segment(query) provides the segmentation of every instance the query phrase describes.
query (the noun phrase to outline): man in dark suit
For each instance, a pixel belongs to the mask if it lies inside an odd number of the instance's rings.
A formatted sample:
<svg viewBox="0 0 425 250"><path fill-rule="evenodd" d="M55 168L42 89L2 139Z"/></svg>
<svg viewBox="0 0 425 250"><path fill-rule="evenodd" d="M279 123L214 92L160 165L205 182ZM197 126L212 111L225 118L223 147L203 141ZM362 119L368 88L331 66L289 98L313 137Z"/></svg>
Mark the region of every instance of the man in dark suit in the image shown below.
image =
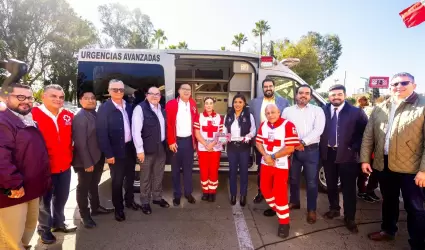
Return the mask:
<svg viewBox="0 0 425 250"><path fill-rule="evenodd" d="M72 123L72 136L74 143L73 162L72 164L76 173L78 174L78 181L76 197L81 217L81 223L87 228L94 228L96 225L91 216L113 212L113 209L108 209L100 205L98 187L103 171L105 159L98 147L96 129L96 98L91 90L82 90L79 94L79 101L82 108L75 116ZM88 197L90 197L90 201L91 215L88 206Z"/></svg>
<svg viewBox="0 0 425 250"><path fill-rule="evenodd" d="M138 210L140 206L134 202L133 185L135 174L136 155L131 133L131 125L132 109L131 104L127 103L123 100L125 88L123 82L119 80L113 79L109 83L108 90L111 98L101 105L97 114L96 124L98 143L101 150L106 157L106 161L110 167L112 182L112 201L115 208L115 220L120 221L125 220L123 201L122 188L125 179L125 206L134 210Z"/></svg>
<svg viewBox="0 0 425 250"><path fill-rule="evenodd" d="M261 123L267 120L265 114L265 107L269 104L275 104L278 108L282 115L284 109L289 106L289 102L285 98L275 95L274 88L275 90L275 84L274 80L270 78L265 78L262 83L263 91L263 96L258 97L250 101L249 105L251 113L254 117L256 128L259 128ZM254 199L254 203L259 203L263 200L263 196L260 190L260 172L261 160L262 156L255 147L256 157L256 164L258 168L257 171L258 175L257 177L258 193ZM275 212L271 209L267 209L264 213L264 215L269 216L274 216Z"/></svg>
<svg viewBox="0 0 425 250"><path fill-rule="evenodd" d="M328 191L328 198L330 205L330 210L323 216L328 219L332 219L340 216L339 196L338 185L338 177L341 181L344 205L344 219L345 225L350 232L357 233L358 229L355 222L356 204L356 179L360 170L358 162L363 133L367 123L367 117L363 110L353 106L345 101L346 91L344 85L333 85L329 90L329 101L331 102L323 107L326 118L326 123L325 128L320 140L320 152L325 171L326 180Z"/></svg>

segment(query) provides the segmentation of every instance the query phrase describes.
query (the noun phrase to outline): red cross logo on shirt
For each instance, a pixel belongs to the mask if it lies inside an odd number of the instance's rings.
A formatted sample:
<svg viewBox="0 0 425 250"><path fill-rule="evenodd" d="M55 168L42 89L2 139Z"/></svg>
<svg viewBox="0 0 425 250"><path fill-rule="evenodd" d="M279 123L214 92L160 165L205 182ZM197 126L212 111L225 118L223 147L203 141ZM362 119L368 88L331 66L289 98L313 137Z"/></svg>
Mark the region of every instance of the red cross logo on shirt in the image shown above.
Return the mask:
<svg viewBox="0 0 425 250"><path fill-rule="evenodd" d="M269 139L264 139L264 143L267 147L267 151L272 152L274 147L278 147L281 146L281 140L276 140L276 139L272 141L267 140Z"/></svg>
<svg viewBox="0 0 425 250"><path fill-rule="evenodd" d="M212 138L214 132L218 132L218 126L214 126L212 123L212 121L208 121L207 124L207 126L202 126L202 130L205 132L207 132L207 136L208 138Z"/></svg>

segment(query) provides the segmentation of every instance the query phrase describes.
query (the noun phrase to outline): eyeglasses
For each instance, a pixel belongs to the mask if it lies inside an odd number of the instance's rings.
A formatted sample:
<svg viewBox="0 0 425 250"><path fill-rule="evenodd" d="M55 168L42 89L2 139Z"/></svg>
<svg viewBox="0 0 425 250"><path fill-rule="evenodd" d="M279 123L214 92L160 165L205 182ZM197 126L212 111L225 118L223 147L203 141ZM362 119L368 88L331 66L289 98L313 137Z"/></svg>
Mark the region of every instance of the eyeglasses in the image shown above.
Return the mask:
<svg viewBox="0 0 425 250"><path fill-rule="evenodd" d="M36 99L32 96L18 95L14 95L10 94L10 96L12 96L19 100L19 101L23 101L27 100L31 102L32 102Z"/></svg>
<svg viewBox="0 0 425 250"><path fill-rule="evenodd" d="M179 88L182 90L188 92L192 90L189 88Z"/></svg>
<svg viewBox="0 0 425 250"><path fill-rule="evenodd" d="M159 93L153 93L149 92L146 94L151 95L155 97L160 97L161 94Z"/></svg>
<svg viewBox="0 0 425 250"><path fill-rule="evenodd" d="M410 81L405 81L401 82L393 83L389 84L393 87L397 87L400 83L401 86L406 86L410 84Z"/></svg>
<svg viewBox="0 0 425 250"><path fill-rule="evenodd" d="M119 93L117 92L124 93L125 89L123 88L111 88L109 89L115 93Z"/></svg>
<svg viewBox="0 0 425 250"><path fill-rule="evenodd" d="M95 101L96 99L96 97L83 97L82 99L86 101Z"/></svg>

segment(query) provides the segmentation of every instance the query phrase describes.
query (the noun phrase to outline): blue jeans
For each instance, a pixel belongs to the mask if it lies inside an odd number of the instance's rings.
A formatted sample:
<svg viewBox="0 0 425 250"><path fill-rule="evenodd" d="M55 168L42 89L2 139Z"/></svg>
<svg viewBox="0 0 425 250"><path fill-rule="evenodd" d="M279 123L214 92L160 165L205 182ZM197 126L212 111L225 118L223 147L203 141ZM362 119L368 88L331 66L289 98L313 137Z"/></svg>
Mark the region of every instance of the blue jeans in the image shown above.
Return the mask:
<svg viewBox="0 0 425 250"><path fill-rule="evenodd" d="M51 179L53 188L47 192L44 196L40 198L40 208L38 222L39 220L38 231L41 232L48 232L52 227L56 228L63 227L65 222L65 218L64 213L65 205L68 199L70 189L71 173L71 169L69 169L64 172L56 174L52 174Z"/></svg>
<svg viewBox="0 0 425 250"><path fill-rule="evenodd" d="M305 148L305 151L295 151L292 157L292 164L290 167L290 203L298 205L300 204L300 181L302 167L306 181L307 185L307 211L316 211L318 192L318 181L319 159L319 150L318 145L313 145Z"/></svg>
<svg viewBox="0 0 425 250"><path fill-rule="evenodd" d="M238 147L233 145L234 144L229 144L227 148L227 153L229 164L229 176L230 192L231 196L236 196L237 192L237 175L239 169L240 179L240 196L247 196L248 182L248 168L250 157L250 149L249 145L242 144L242 145Z"/></svg>

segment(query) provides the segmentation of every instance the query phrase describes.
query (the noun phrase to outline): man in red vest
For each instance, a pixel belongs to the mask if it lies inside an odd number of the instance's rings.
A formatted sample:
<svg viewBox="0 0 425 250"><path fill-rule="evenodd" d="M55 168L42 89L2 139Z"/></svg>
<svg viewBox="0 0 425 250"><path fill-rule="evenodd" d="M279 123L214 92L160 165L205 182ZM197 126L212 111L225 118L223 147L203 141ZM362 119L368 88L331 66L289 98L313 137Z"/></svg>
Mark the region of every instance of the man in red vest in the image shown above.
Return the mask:
<svg viewBox="0 0 425 250"><path fill-rule="evenodd" d="M70 169L73 156L72 133L72 125L73 113L63 108L65 95L61 86L53 84L44 87L44 91L42 97L43 105L32 109L33 118L37 123L46 143L49 156L53 188L49 191L41 198L40 207L38 232L44 244L52 244L56 242L56 238L50 231L67 233L76 231L76 227L65 224L64 208L68 199L71 177L71 171Z"/></svg>
<svg viewBox="0 0 425 250"><path fill-rule="evenodd" d="M193 131L193 125L198 113L196 102L191 97L191 86L188 84L182 84L179 89L179 97L168 102L165 107L167 116L166 122L167 132L167 139L169 147L173 154L171 168L172 166L172 176L174 193L173 206L179 206L182 193L181 194L180 177L180 169L183 169L184 187L184 194L189 203L194 204L196 201L192 194L192 177L193 161L195 145L195 137Z"/></svg>

